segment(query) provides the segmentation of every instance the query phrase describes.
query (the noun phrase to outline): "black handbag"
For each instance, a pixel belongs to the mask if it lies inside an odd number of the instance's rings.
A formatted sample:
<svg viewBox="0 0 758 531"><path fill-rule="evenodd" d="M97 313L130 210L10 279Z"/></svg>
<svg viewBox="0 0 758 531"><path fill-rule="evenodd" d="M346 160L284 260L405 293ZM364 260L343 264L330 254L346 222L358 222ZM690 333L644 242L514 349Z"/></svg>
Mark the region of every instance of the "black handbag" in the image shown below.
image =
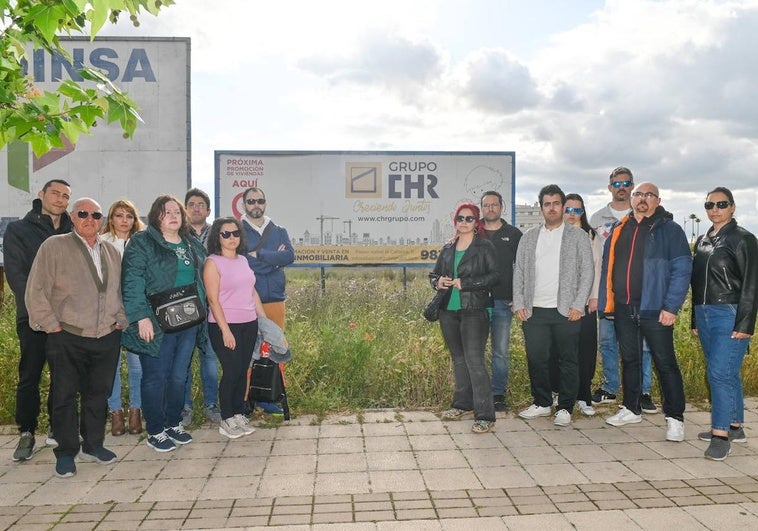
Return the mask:
<svg viewBox="0 0 758 531"><path fill-rule="evenodd" d="M177 332L199 324L205 319L205 310L194 283L148 295L148 299L155 314L160 328L167 333Z"/></svg>
<svg viewBox="0 0 758 531"><path fill-rule="evenodd" d="M447 294L449 290L438 290L423 311L423 315L426 320L432 322L436 322L439 318L439 311L443 300Z"/></svg>
<svg viewBox="0 0 758 531"><path fill-rule="evenodd" d="M290 420L290 413L283 375L279 364L267 357L263 357L257 360L253 360L251 367L252 370L248 390L247 401L251 411L254 409L256 402L277 402L281 404L284 415L284 420Z"/></svg>

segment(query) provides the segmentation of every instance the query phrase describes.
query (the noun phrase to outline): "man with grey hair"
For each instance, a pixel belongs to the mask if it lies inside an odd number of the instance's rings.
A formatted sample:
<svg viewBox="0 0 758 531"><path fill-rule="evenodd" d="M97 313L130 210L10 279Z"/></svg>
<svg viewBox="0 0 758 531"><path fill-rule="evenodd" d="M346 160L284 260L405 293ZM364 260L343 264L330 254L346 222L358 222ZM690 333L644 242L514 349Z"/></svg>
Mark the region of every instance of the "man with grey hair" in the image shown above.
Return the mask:
<svg viewBox="0 0 758 531"><path fill-rule="evenodd" d="M121 257L116 248L100 239L99 231L103 216L100 205L90 197L74 201L70 215L75 229L72 233L49 237L41 246L31 268L25 294L30 328L47 334L47 357L55 360L52 390L52 422L58 445L54 450L56 458L56 476L71 477L76 473L75 458L81 449L80 460L108 464L116 461L116 455L104 447L107 400L111 392L120 351L121 330L128 326L121 297ZM84 438L80 446L79 433Z"/></svg>

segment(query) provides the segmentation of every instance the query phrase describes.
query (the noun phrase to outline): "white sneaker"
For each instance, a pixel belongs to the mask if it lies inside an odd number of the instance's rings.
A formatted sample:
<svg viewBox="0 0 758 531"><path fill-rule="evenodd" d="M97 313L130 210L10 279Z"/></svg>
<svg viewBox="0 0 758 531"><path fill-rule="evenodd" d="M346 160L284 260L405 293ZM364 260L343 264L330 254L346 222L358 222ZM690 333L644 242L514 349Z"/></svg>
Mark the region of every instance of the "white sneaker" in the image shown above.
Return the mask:
<svg viewBox="0 0 758 531"><path fill-rule="evenodd" d="M561 426L569 426L571 422L571 414L567 410L563 409L557 411L555 415L554 421L554 425Z"/></svg>
<svg viewBox="0 0 758 531"><path fill-rule="evenodd" d="M671 417L666 417L667 427L666 440L670 441L679 442L684 441L684 426L683 421L680 421Z"/></svg>
<svg viewBox="0 0 758 531"><path fill-rule="evenodd" d="M606 419L606 423L616 427L623 426L629 424L636 423L640 423L642 418L641 415L634 414L632 411L623 406L621 406L618 413Z"/></svg>
<svg viewBox="0 0 758 531"><path fill-rule="evenodd" d="M555 392L552 392L552 403L553 407L557 407L558 406L559 398L559 394Z"/></svg>
<svg viewBox="0 0 758 531"><path fill-rule="evenodd" d="M596 410L590 405L588 405L585 401L579 400L576 403L581 413L586 416L593 416L596 414Z"/></svg>
<svg viewBox="0 0 758 531"><path fill-rule="evenodd" d="M551 407L542 407L532 403L532 405L518 413L519 417L526 419L533 419L533 418L550 416L552 412Z"/></svg>
<svg viewBox="0 0 758 531"><path fill-rule="evenodd" d="M246 436L255 432L255 428L249 424L248 418L241 414L237 414L229 420L234 422L239 429L243 431Z"/></svg>
<svg viewBox="0 0 758 531"><path fill-rule="evenodd" d="M219 426L219 433L231 439L235 439L240 437L245 434L243 430L238 427L232 416L230 418L222 420Z"/></svg>

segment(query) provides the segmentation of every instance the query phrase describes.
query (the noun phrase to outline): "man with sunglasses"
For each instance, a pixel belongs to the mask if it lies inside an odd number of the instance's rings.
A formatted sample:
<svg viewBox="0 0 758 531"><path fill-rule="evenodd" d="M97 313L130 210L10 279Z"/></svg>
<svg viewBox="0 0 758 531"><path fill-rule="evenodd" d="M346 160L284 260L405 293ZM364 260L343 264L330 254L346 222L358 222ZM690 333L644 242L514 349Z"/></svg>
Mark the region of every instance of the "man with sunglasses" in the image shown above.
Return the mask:
<svg viewBox="0 0 758 531"><path fill-rule="evenodd" d="M659 376L663 397L663 408L667 423L666 439L675 442L683 441L685 398L681 373L676 360L673 339L673 329L677 314L684 302L689 288L692 266L692 259L686 236L680 226L673 221L673 215L660 206L660 192L653 183L645 182L634 187L631 202L633 211L612 228L605 244L598 306L607 315L612 316L622 360L622 385L624 400L619 412L605 420L609 425L618 426L641 422L641 392L643 339L649 345Z"/></svg>
<svg viewBox="0 0 758 531"><path fill-rule="evenodd" d="M495 411L507 411L506 397L510 363L510 334L512 319L511 304L513 297L513 266L519 242L522 235L520 230L502 219L503 203L501 194L495 191L485 191L480 200L485 234L495 247L498 270L502 273L496 285L491 288L494 304L491 314L491 351L492 389Z"/></svg>
<svg viewBox="0 0 758 531"><path fill-rule="evenodd" d="M100 239L99 232L103 217L100 205L92 199L84 198L74 202L71 214L74 231L68 234L52 236L41 245L30 271L25 294L30 326L36 331L47 334L46 348L48 359L55 359L55 369L52 375L52 425L58 445L54 450L56 458L55 474L60 477L70 477L76 474L75 458L108 465L116 460L116 455L104 447L107 400L111 392L121 345L121 331L128 326L121 296L121 256L114 246Z"/></svg>
<svg viewBox="0 0 758 531"><path fill-rule="evenodd" d="M65 180L55 179L46 183L33 201L32 208L22 219L12 222L7 226L3 242L4 266L9 286L14 294L17 308L16 315L16 328L20 346L15 418L19 428L20 438L13 456L14 461L28 460L32 457L35 444L35 436L41 404L39 385L46 360L45 350L47 335L43 332L33 330L29 325L29 318L25 303L25 294L29 272L40 247L49 236L68 233L73 229L67 212L71 191L70 185ZM52 415L51 395L50 391L47 404L48 416ZM55 441L49 433L48 443L54 445ZM48 363L52 380L53 366Z"/></svg>
<svg viewBox="0 0 758 531"><path fill-rule="evenodd" d="M219 406L219 361L208 339L205 351L199 349L195 350L199 356L199 369L202 385L204 405L204 413L207 420L217 425L222 421ZM192 188L185 193L185 206L191 231L206 248L208 235L211 225L206 221L210 214L210 199L208 194L198 188ZM192 371L190 370L185 389L185 404L182 411L182 425L187 426L192 423L192 396L191 392L193 383Z"/></svg>
<svg viewBox="0 0 758 531"><path fill-rule="evenodd" d="M266 214L267 200L262 188L250 187L243 194L245 214L242 219L248 247L247 259L256 276L256 289L261 299L266 316L273 321L283 330L285 329L285 291L286 279L283 267L294 263L295 253L286 229L276 225ZM283 414L282 410L274 404L258 403L266 413Z"/></svg>
<svg viewBox="0 0 758 531"><path fill-rule="evenodd" d="M608 188L613 199L604 208L594 213L590 219L590 224L600 238L600 243L604 244L613 226L623 219L631 210L631 192L634 185L633 174L627 167L619 166L610 172ZM594 392L592 396L593 404L604 404L616 402L618 392L621 386L619 376L619 354L613 321L599 311L599 348L601 356L603 375L603 382ZM643 350L643 358L642 367L643 373L641 407L643 412L650 414L658 413L658 410L651 397L652 376L652 367L650 351L645 343Z"/></svg>

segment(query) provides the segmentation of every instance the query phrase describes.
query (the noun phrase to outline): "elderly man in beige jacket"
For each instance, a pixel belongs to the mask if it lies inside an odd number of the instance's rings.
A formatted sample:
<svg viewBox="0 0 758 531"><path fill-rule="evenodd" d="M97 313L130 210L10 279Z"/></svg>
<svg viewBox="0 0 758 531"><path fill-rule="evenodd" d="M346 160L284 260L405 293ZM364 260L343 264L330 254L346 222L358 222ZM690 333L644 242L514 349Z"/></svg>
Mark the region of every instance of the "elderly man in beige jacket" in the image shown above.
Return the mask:
<svg viewBox="0 0 758 531"><path fill-rule="evenodd" d="M110 244L101 240L98 234L103 216L100 205L92 199L85 198L75 201L70 215L75 232L48 238L41 246L30 271L25 297L31 328L48 334L46 348L48 359L55 359L56 370L53 374L52 422L58 445L54 452L56 456L56 476L71 477L76 473L75 458L80 450L79 433L82 437L80 460L108 464L116 461L116 455L104 447L106 411L120 349L121 330L128 325L124 312L120 288L121 260L119 252ZM81 416L78 405L78 398L81 405Z"/></svg>

